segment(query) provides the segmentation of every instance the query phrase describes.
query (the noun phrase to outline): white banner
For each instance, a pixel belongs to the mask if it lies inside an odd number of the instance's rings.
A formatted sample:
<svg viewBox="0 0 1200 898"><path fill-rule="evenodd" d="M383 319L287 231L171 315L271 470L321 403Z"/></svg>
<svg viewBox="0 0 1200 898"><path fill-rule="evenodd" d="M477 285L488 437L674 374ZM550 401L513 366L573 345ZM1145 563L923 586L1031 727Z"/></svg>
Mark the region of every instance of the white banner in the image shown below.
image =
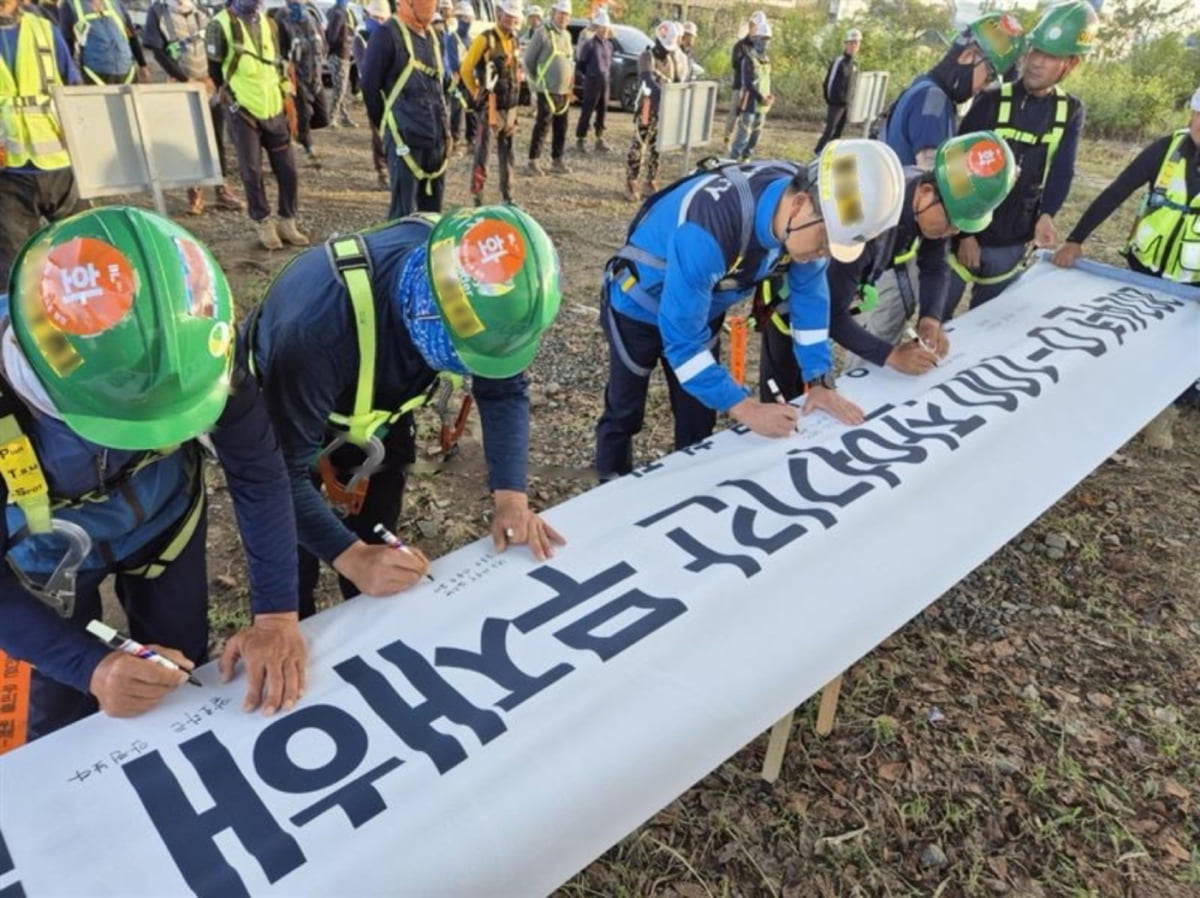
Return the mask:
<svg viewBox="0 0 1200 898"><path fill-rule="evenodd" d="M306 622L312 653L309 690L301 707L271 720L238 711L244 682L218 686L215 665L199 671L205 689L181 688L157 711L132 721L94 717L0 759L0 892L17 885L29 896L298 895L518 896L547 894L879 643L1010 539L1121 445L1200 373L1200 303L1103 276L1040 265L1002 298L956 321L950 360L922 379L877 369L843 378L843 389L874 412L856 429L809 417L795 438L771 441L734 429L571 500L546 515L571 542L550 564L535 565L521 550L495 557L481 541L436 562L436 582L391 600L355 599Z"/></svg>

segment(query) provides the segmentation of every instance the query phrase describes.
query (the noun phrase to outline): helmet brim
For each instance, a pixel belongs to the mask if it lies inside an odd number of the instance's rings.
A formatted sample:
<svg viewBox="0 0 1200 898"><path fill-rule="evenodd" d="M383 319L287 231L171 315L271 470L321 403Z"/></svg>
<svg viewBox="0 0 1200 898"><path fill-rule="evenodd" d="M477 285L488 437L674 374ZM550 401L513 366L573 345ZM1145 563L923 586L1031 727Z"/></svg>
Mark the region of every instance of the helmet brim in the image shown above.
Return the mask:
<svg viewBox="0 0 1200 898"><path fill-rule="evenodd" d="M212 430L228 402L228 387L222 386L187 406L143 420L122 420L78 412L61 412L64 423L85 440L109 448L130 451L143 451L182 444Z"/></svg>
<svg viewBox="0 0 1200 898"><path fill-rule="evenodd" d="M970 234L980 233L989 227L993 219L993 212L988 212L981 216L976 218L959 217L949 216L951 224L963 233Z"/></svg>

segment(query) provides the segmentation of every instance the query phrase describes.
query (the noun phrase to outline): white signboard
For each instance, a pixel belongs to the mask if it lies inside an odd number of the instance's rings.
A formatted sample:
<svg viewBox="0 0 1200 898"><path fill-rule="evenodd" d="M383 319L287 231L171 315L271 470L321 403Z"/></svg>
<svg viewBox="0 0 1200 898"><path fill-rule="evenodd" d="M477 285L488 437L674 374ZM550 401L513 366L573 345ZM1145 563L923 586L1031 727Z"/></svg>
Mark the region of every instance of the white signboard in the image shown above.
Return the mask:
<svg viewBox="0 0 1200 898"><path fill-rule="evenodd" d="M869 126L882 112L885 106L889 73L881 71L857 73L849 107L847 114L847 125L863 125L865 137Z"/></svg>
<svg viewBox="0 0 1200 898"><path fill-rule="evenodd" d="M1004 296L954 322L952 356L919 379L876 368L843 378L844 390L871 411L866 424L849 428L815 415L792 438L768 441L736 427L580 496L546 513L571 542L549 563L537 564L519 549L496 557L483 540L436 561L434 582L389 600L355 598L304 623L312 653L308 693L295 711L269 719L239 711L244 682L220 686L214 664L198 671L204 689L180 688L159 710L130 721L96 716L0 758L0 884L32 896L297 895L532 896L554 889L879 643L998 549L1105 459L1200 373L1200 302L1101 275L1039 265Z"/></svg>
<svg viewBox="0 0 1200 898"><path fill-rule="evenodd" d="M200 83L143 84L55 87L54 98L72 161L72 166L81 197L90 198L152 191L159 213L167 214L161 191L165 189L223 183L207 92Z"/></svg>
<svg viewBox="0 0 1200 898"><path fill-rule="evenodd" d="M711 142L716 111L718 81L693 81L684 83L671 83L663 85L659 109L657 147L660 152L704 146Z"/></svg>

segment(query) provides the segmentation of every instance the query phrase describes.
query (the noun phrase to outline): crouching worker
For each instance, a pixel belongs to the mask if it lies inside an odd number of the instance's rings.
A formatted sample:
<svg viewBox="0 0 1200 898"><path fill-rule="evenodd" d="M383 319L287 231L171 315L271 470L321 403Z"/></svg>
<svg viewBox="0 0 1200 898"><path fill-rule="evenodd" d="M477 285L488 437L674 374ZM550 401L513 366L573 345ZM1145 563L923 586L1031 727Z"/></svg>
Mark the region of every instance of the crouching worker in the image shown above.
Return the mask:
<svg viewBox="0 0 1200 898"><path fill-rule="evenodd" d="M222 679L229 680L239 659L247 671L246 711L260 706L266 714L292 707L305 688L306 647L297 623L294 533L285 469L256 387L235 358L232 301L227 281L207 249L174 223L143 210L107 206L51 225L31 237L14 262L3 330L0 393L0 471L7 500L3 540L9 566L0 571L0 650L35 667L30 688L29 738L39 737L100 708L112 716L132 716L151 709L188 678L186 674L110 648L84 631L89 622L102 617L99 585L111 573L133 637L189 670L206 659L208 649L205 490L200 439L207 435L226 476L250 566L251 625L231 637L219 662Z"/></svg>
<svg viewBox="0 0 1200 898"><path fill-rule="evenodd" d="M828 341L829 305L826 256L855 260L869 240L898 224L905 187L902 169L894 152L880 141L849 140L829 144L815 163L804 165L781 161L724 165L689 176L647 199L629 227L625 244L607 264L601 298L601 324L609 343L609 377L602 416L596 428L596 465L601 481L629 473L633 467L632 438L642 427L650 373L662 359L674 417L676 450L709 436L720 410L760 435L779 438L794 431L798 411L788 404L753 400L719 363L719 336L726 309L752 295L759 284L785 268L791 298L793 351L810 387L803 412L823 410L847 424L861 423L863 411L836 391Z"/></svg>
<svg viewBox="0 0 1200 898"><path fill-rule="evenodd" d="M491 531L498 552L511 543L528 544L535 559L545 559L564 540L529 507L525 488L530 412L525 373L558 310L561 296L557 257L550 239L533 219L515 207L481 207L442 216L412 216L362 234L337 239L299 255L273 282L248 329L255 365L283 449L297 518L300 546L301 616L312 614L320 560L332 565L341 576L342 594L388 596L414 585L427 573L428 563L419 550L398 551L383 543L377 525L394 531L400 515L407 466L415 460L414 410L434 400L441 380L471 377L471 391L479 410L494 513Z"/></svg>

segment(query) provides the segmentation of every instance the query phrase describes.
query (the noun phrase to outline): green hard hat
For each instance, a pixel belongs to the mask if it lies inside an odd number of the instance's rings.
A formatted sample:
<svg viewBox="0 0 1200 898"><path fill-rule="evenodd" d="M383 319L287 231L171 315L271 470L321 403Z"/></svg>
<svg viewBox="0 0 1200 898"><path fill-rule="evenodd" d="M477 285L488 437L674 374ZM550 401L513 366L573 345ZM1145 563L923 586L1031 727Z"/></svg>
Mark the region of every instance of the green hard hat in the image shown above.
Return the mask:
<svg viewBox="0 0 1200 898"><path fill-rule="evenodd" d="M557 255L549 236L531 216L514 206L494 206L454 211L441 217L429 237L428 270L438 308L453 346L463 364L473 373L490 378L511 377L529 368L543 335L556 316L562 299Z"/></svg>
<svg viewBox="0 0 1200 898"><path fill-rule="evenodd" d="M993 131L980 131L956 137L946 141L937 149L933 167L936 184L950 223L964 233L972 234L985 230L991 222L993 210L1001 204L1012 188L1017 176L1017 166L1008 144Z"/></svg>
<svg viewBox="0 0 1200 898"><path fill-rule="evenodd" d="M1002 76L1021 56L1025 48L1024 30L1019 21L1011 14L995 12L984 15L970 23L968 30L985 54L998 76Z"/></svg>
<svg viewBox="0 0 1200 898"><path fill-rule="evenodd" d="M1090 54L1094 47L1099 18L1090 4L1081 0L1051 6L1029 33L1028 42L1032 48L1052 56L1065 57Z"/></svg>
<svg viewBox="0 0 1200 898"><path fill-rule="evenodd" d="M113 206L84 212L48 226L33 235L18 254L11 271L9 288L11 320L20 348L62 419L80 437L103 446L127 450L154 449L178 444L210 430L227 402L234 337L232 299L226 278L208 250L183 228L147 210Z"/></svg>

